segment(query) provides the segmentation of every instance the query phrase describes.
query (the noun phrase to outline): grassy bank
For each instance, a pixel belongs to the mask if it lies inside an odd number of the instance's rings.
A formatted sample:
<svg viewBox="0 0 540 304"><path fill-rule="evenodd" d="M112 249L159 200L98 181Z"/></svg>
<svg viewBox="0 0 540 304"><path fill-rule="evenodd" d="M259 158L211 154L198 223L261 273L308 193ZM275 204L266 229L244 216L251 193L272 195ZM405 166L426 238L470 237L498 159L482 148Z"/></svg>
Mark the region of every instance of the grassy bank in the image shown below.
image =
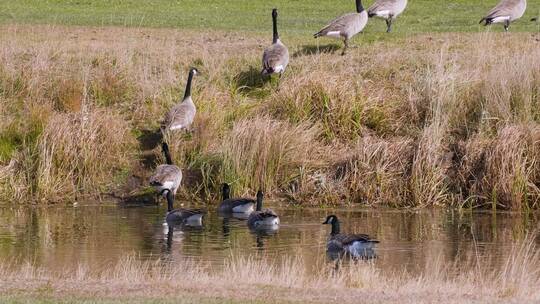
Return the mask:
<svg viewBox="0 0 540 304"><path fill-rule="evenodd" d="M264 32L268 31L268 25L260 20L268 20L268 13L272 7L278 7L282 14L280 21L283 27L282 34L286 37L298 34L306 35L315 32L333 17L355 9L353 0L326 1L305 0L299 1L275 0L271 1L253 0L215 0L210 2L193 0L173 1L164 0L142 1L101 0L97 1L56 1L22 0L16 1L0 0L0 23L58 24L63 25L96 26L166 27L205 30L212 29L238 31ZM418 0L410 3L405 13L400 17L395 29L398 34L409 33L442 32L468 32L483 31L483 27L477 24L479 19L497 4L498 0L467 1L463 0L446 1L442 0ZM539 26L527 21L540 13L540 4L530 1L527 12L523 19L512 26L512 31L536 31ZM366 31L370 36L379 31L378 37L382 37L381 32L386 28L381 20L369 23ZM374 1L366 0L363 6L368 7ZM500 25L496 31L502 31Z"/></svg>
<svg viewBox="0 0 540 304"><path fill-rule="evenodd" d="M264 259L248 258L231 258L225 261L222 270L211 269L196 262L185 262L171 266L161 261L151 262L139 262L131 257L113 265L105 265L101 267L81 265L72 269L54 270L34 267L29 264L19 266L3 263L0 267L0 300L14 303L29 302L35 299L76 303L115 303L123 300L136 299L136 303L153 303L162 301L216 303L326 303L330 302L351 303L365 302L374 303L435 303L443 301L447 303L513 303L534 302L540 300L540 293L537 287L540 282L540 257L533 243L529 241L516 246L502 266L494 267L478 256L454 265L442 265L435 259L422 273L414 275L403 273L380 273L372 263L360 262L337 269L331 264L321 266L317 273L308 272L301 257L295 258L285 258L275 263Z"/></svg>
<svg viewBox="0 0 540 304"><path fill-rule="evenodd" d="M194 98L198 111L193 134L176 136L170 139L174 160L185 170L184 197L208 198L216 194L222 181L231 182L237 194L259 189L303 204L340 203L348 202L399 207L443 205L516 209L537 208L540 200L540 117L539 106L540 58L539 37L529 33L425 34L383 42L361 43L345 57L339 56L336 45L294 37L287 41L293 58L290 67L278 88L276 82L263 82L259 76L261 51L268 41L267 35L248 34L239 39L227 32L182 31L159 29L94 28L69 28L50 26L2 26L0 52L0 193L3 200L42 201L62 201L77 195L139 191L156 164L162 161L154 136L164 113L182 97L188 66L197 66L203 74L194 81Z"/></svg>

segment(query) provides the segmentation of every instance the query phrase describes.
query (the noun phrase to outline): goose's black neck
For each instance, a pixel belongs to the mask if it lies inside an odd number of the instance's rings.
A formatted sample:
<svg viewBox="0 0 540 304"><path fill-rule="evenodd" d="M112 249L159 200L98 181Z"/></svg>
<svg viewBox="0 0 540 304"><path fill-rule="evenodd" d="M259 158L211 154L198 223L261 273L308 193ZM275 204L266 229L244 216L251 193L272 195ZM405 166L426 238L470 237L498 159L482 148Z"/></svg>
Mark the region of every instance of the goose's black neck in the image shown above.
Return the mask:
<svg viewBox="0 0 540 304"><path fill-rule="evenodd" d="M277 12L275 9L272 14L273 26L273 42L271 43L275 44L279 39L279 36L277 26Z"/></svg>
<svg viewBox="0 0 540 304"><path fill-rule="evenodd" d="M222 199L223 201L229 199L230 197L230 190L228 186L224 185L222 191Z"/></svg>
<svg viewBox="0 0 540 304"><path fill-rule="evenodd" d="M172 191L168 190L166 195L168 207L168 212L172 211L173 209L174 198L173 197Z"/></svg>
<svg viewBox="0 0 540 304"><path fill-rule="evenodd" d="M332 235L336 235L340 233L340 224L337 218L333 220L331 224L332 225L331 234Z"/></svg>
<svg viewBox="0 0 540 304"><path fill-rule="evenodd" d="M194 75L194 71L192 70L190 70L187 83L186 86L184 97L184 99L191 96L191 94L192 80Z"/></svg>
<svg viewBox="0 0 540 304"><path fill-rule="evenodd" d="M168 146L165 142L162 146L162 148L164 155L166 159L166 163L169 165L173 165L172 160L169 150Z"/></svg>
<svg viewBox="0 0 540 304"><path fill-rule="evenodd" d="M257 198L256 211L261 211L262 209L262 203L263 199L262 195L259 195L258 193Z"/></svg>
<svg viewBox="0 0 540 304"><path fill-rule="evenodd" d="M357 13L360 13L364 11L365 10L361 2L361 0L356 0L356 7Z"/></svg>

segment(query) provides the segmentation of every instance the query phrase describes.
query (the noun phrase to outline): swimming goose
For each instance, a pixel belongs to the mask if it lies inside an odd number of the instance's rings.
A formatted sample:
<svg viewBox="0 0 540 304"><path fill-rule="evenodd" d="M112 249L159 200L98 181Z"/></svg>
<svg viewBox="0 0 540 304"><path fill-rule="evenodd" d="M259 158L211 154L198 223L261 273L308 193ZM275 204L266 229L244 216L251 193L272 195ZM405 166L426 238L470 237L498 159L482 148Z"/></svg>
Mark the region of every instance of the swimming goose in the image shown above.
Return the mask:
<svg viewBox="0 0 540 304"><path fill-rule="evenodd" d="M341 16L335 19L322 29L318 33L314 34L314 38L322 37L324 36L338 39L343 38L344 40L344 47L342 55L344 55L348 47L348 43L351 38L363 30L366 25L368 21L368 15L362 5L361 0L356 0L356 13L349 13Z"/></svg>
<svg viewBox="0 0 540 304"><path fill-rule="evenodd" d="M510 23L522 17L526 9L527 5L526 0L502 0L496 7L489 11L487 15L481 19L479 23L485 22L485 26L489 25L493 23L503 23L505 31L508 31Z"/></svg>
<svg viewBox="0 0 540 304"><path fill-rule="evenodd" d="M260 190L257 193L257 198L256 211L252 212L249 217L247 223L250 228L258 230L258 229L265 230L276 230L279 226L280 220L277 214L273 211L269 209L262 210L262 206L263 194Z"/></svg>
<svg viewBox="0 0 540 304"><path fill-rule="evenodd" d="M331 224L332 227L329 239L327 243L327 250L330 252L343 252L349 254L354 257L361 257L366 256L366 252L371 250L375 244L380 242L365 234L344 234L340 233L340 223L336 215L330 215L325 219L327 220L321 224Z"/></svg>
<svg viewBox="0 0 540 304"><path fill-rule="evenodd" d="M182 180L182 172L180 168L172 163L172 161L167 143L163 142L162 145L162 151L166 159L167 164L159 165L156 169L156 171L154 175L150 177L149 182L151 186L153 186L160 195L166 196L169 191L173 195L173 201Z"/></svg>
<svg viewBox="0 0 540 304"><path fill-rule="evenodd" d="M201 210L192 210L180 208L178 209L173 209L174 199L171 190L163 190L166 194L167 201L168 205L168 211L166 215L165 221L168 226L172 226L176 224L180 224L188 226L202 226L202 218L205 213Z"/></svg>
<svg viewBox="0 0 540 304"><path fill-rule="evenodd" d="M289 53L287 47L283 44L279 38L277 27L277 15L278 17L277 9L272 9L273 31L273 38L272 45L265 49L263 56L262 62L263 66L262 73L263 76L275 74L279 74L281 77L287 66L289 62Z"/></svg>
<svg viewBox="0 0 540 304"><path fill-rule="evenodd" d="M166 114L162 124L161 128L166 131L183 130L181 129L189 130L196 114L196 108L191 96L191 91L193 76L198 75L198 70L195 68L191 68L189 72L187 83L183 100L177 104Z"/></svg>
<svg viewBox="0 0 540 304"><path fill-rule="evenodd" d="M221 213L250 213L254 211L255 204L255 200L248 198L230 198L230 186L226 183L224 183L222 189L222 198L223 200L219 206L217 210Z"/></svg>
<svg viewBox="0 0 540 304"><path fill-rule="evenodd" d="M368 17L378 17L386 20L387 28L387 33L390 33L392 29L392 23L394 19L404 11L407 5L407 0L377 0L368 10Z"/></svg>

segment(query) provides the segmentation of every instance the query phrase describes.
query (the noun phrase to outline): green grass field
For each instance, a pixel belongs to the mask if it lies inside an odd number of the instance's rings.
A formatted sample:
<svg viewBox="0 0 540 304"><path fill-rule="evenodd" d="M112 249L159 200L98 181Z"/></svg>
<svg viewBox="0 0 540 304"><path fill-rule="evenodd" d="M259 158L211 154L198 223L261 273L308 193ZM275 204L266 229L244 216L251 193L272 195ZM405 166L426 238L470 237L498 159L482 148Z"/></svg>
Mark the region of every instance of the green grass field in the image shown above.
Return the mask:
<svg viewBox="0 0 540 304"><path fill-rule="evenodd" d="M156 0L150 1L128 0L16 0L0 0L0 23L58 24L65 25L100 26L167 27L177 28L254 31L268 31L270 27L269 11L273 7L279 8L281 12L280 22L283 36L298 34L304 35L314 32L332 18L345 12L354 11L354 0L325 1L303 0L299 1L277 0L272 1L254 0L215 0L211 1L189 0ZM467 32L484 31L483 27L477 24L479 19L500 0L482 0L478 1L458 0L449 1L441 0L416 0L410 2L408 7L395 25L395 31L399 33L444 32ZM536 31L539 27L529 20L540 13L540 3L529 1L526 15L512 26L512 31ZM385 31L384 21L369 22L366 33ZM366 8L374 1L363 1ZM497 26L497 31L501 30L501 26Z"/></svg>

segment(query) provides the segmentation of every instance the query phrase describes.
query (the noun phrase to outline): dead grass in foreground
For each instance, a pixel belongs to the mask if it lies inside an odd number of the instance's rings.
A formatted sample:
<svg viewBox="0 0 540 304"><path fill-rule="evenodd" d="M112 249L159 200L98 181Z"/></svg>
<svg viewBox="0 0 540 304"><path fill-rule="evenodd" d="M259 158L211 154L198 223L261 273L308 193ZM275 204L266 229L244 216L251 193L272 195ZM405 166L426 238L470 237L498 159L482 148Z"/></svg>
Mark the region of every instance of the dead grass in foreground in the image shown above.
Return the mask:
<svg viewBox="0 0 540 304"><path fill-rule="evenodd" d="M540 255L533 241L529 240L520 245L516 245L506 261L496 268L490 267L488 262L476 258L475 262L456 265L442 265L435 261L418 276L405 273L381 273L373 263L359 262L336 272L331 265L323 266L318 274L308 274L301 258L284 258L280 263L268 265L268 261L249 258L231 258L226 261L222 270L213 270L203 265L191 262L169 265L164 265L161 261L151 262L140 262L130 257L116 264L99 269L86 265L60 271L52 271L45 268L36 268L29 264L18 266L4 264L0 266L0 293L5 296L28 297L111 299L143 299L206 298L236 301L245 301L257 299L262 303L298 302L383 303L528 303L540 301Z"/></svg>

